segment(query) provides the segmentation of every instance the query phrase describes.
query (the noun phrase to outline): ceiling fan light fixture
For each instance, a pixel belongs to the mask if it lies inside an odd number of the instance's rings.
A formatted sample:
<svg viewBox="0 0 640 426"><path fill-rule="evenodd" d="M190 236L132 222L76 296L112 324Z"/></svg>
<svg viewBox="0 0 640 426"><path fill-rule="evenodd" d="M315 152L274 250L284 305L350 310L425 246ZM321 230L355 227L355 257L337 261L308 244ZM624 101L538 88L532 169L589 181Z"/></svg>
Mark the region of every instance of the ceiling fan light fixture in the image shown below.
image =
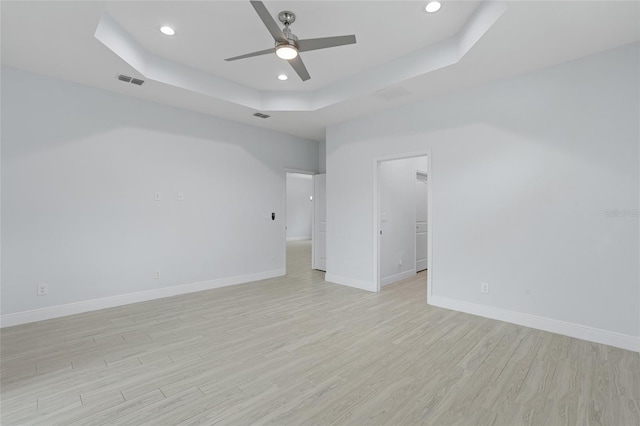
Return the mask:
<svg viewBox="0 0 640 426"><path fill-rule="evenodd" d="M425 11L428 13L434 13L441 9L441 4L439 1L433 0L435 1L429 1L425 7Z"/></svg>
<svg viewBox="0 0 640 426"><path fill-rule="evenodd" d="M294 46L287 44L284 45L281 45L277 47L276 48L276 54L279 58L287 60L295 59L298 55L298 51Z"/></svg>
<svg viewBox="0 0 640 426"><path fill-rule="evenodd" d="M166 25L161 27L160 26L160 31L164 34L168 36L172 36L175 35L175 30L171 27Z"/></svg>

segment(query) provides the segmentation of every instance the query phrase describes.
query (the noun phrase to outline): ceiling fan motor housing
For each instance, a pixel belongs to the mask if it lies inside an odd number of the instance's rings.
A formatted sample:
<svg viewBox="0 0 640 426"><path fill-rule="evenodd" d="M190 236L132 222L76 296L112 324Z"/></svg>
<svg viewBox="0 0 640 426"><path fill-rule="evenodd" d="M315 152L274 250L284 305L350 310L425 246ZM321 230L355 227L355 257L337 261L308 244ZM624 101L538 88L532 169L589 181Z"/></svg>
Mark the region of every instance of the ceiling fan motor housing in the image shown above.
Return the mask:
<svg viewBox="0 0 640 426"><path fill-rule="evenodd" d="M293 41L297 41L298 39L298 37L294 34L293 34L288 26L283 29L283 33L285 37L286 38Z"/></svg>
<svg viewBox="0 0 640 426"><path fill-rule="evenodd" d="M298 37L294 34L292 33L288 25L287 24L283 30L283 33L286 39L285 41L277 41L276 44L276 48L281 46L285 46L288 45L294 47L297 51L298 49L298 43L297 45ZM282 13L280 14L285 13L285 12L280 12Z"/></svg>
<svg viewBox="0 0 640 426"><path fill-rule="evenodd" d="M275 44L276 49L280 47L286 46L290 46L296 49L297 50L299 50L298 44L294 41L296 40L288 40L286 41L280 41L276 42L276 46Z"/></svg>

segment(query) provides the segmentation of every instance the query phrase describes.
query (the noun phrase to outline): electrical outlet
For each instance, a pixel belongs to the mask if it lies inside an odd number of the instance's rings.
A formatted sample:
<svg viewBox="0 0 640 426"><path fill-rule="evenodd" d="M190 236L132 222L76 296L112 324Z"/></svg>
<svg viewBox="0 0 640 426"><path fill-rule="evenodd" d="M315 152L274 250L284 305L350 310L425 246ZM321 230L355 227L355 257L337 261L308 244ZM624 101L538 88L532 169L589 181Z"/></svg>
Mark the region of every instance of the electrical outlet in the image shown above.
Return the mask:
<svg viewBox="0 0 640 426"><path fill-rule="evenodd" d="M482 283L481 284L481 290L480 288L481 293L489 293L489 284L484 282Z"/></svg>
<svg viewBox="0 0 640 426"><path fill-rule="evenodd" d="M48 293L48 284L39 284L37 287L37 295L40 296L47 295Z"/></svg>
<svg viewBox="0 0 640 426"><path fill-rule="evenodd" d="M178 201L182 201L184 200L184 196L183 192L179 192L177 196Z"/></svg>
<svg viewBox="0 0 640 426"><path fill-rule="evenodd" d="M159 279L161 275L160 272L161 271L156 271L154 274L154 278L157 279Z"/></svg>
<svg viewBox="0 0 640 426"><path fill-rule="evenodd" d="M157 190L154 194L154 197L155 201L160 201L161 199L161 193L158 191Z"/></svg>
<svg viewBox="0 0 640 426"><path fill-rule="evenodd" d="M398 265L401 266L403 265L403 263L402 259L400 259Z"/></svg>

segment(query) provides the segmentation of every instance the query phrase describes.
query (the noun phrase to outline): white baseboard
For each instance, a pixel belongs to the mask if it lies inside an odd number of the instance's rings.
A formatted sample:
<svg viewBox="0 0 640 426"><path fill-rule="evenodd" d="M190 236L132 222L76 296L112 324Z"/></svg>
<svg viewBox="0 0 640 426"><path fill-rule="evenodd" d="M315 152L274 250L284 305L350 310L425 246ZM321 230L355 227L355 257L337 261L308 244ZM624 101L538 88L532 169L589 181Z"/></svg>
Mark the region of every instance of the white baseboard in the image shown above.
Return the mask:
<svg viewBox="0 0 640 426"><path fill-rule="evenodd" d="M287 236L286 241L298 241L307 240L311 240L311 236L299 236L295 237L288 237Z"/></svg>
<svg viewBox="0 0 640 426"><path fill-rule="evenodd" d="M528 327L589 341L638 352L640 348L640 340L637 336L633 336L553 319L507 310L436 296L432 296L426 301L431 305L507 322Z"/></svg>
<svg viewBox="0 0 640 426"><path fill-rule="evenodd" d="M382 278L380 282L381 286L385 286L400 281L413 277L417 274L415 270L410 270L401 273L395 274L394 275Z"/></svg>
<svg viewBox="0 0 640 426"><path fill-rule="evenodd" d="M168 297L240 284L286 275L284 269L275 270L224 278L201 282L192 283L139 292L83 301L26 311L2 315L0 319L0 327L7 327L87 312Z"/></svg>
<svg viewBox="0 0 640 426"><path fill-rule="evenodd" d="M358 280L352 278L339 276L334 274L326 273L325 276L325 281L333 283L347 286L363 290L375 292L376 290L372 288L372 286L370 282Z"/></svg>

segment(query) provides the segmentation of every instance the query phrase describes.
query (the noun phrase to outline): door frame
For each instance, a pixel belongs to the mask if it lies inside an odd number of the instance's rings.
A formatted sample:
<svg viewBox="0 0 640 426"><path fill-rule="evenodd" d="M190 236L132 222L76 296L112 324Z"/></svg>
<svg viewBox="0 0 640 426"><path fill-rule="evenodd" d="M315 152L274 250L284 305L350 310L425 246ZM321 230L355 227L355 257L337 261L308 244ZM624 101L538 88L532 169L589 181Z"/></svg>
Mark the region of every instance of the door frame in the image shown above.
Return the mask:
<svg viewBox="0 0 640 426"><path fill-rule="evenodd" d="M420 180L418 176L423 176L427 179L420 181L427 182L427 190L429 186L429 176L427 171L416 169L415 173L416 177L416 181ZM429 204L428 193L427 196L427 226L429 229ZM417 255L417 234L414 233L414 245ZM414 269L417 274L417 256L414 256ZM428 235L430 230L427 230ZM417 223L417 216L415 221ZM427 265L427 272L429 270ZM427 259L429 255L429 251L427 257ZM429 234L428 239L429 241Z"/></svg>
<svg viewBox="0 0 640 426"><path fill-rule="evenodd" d="M316 259L315 252L316 244L313 242L316 241L316 234L320 232L316 230L315 214L316 210L315 205L317 201L316 186L316 181L317 177L321 176L325 176L325 192L323 196L326 210L326 172L320 172L313 176L313 201L312 224L312 269L326 273L326 257L325 262L324 269L319 269L316 263ZM325 258L326 256L326 211L325 212Z"/></svg>
<svg viewBox="0 0 640 426"><path fill-rule="evenodd" d="M312 187L313 185L313 176L319 173L317 171L289 168L284 168L284 188L283 201L284 203L282 208L284 221L282 229L283 233L282 242L282 247L284 263L284 273L286 276L287 270L287 256L286 252L287 244L287 219L286 215L287 205L287 174L289 173L311 175L312 177ZM312 262L311 269L313 266L314 260L313 251L314 211L313 204L312 209L311 225L312 227L311 231L312 247ZM315 196L313 202L315 205Z"/></svg>
<svg viewBox="0 0 640 426"><path fill-rule="evenodd" d="M380 163L387 161L399 160L425 156L427 157L427 170L428 174L427 187L427 193L428 205L427 212L428 218L427 229L428 235L427 252L427 298L431 298L432 294L433 276L433 233L432 229L433 225L433 202L432 191L433 179L432 156L431 149L427 149L422 151L396 154L387 156L378 157L373 159L373 227L372 231L373 249L373 281L376 287L376 292L380 292L381 288L380 271L380 202L379 173Z"/></svg>

